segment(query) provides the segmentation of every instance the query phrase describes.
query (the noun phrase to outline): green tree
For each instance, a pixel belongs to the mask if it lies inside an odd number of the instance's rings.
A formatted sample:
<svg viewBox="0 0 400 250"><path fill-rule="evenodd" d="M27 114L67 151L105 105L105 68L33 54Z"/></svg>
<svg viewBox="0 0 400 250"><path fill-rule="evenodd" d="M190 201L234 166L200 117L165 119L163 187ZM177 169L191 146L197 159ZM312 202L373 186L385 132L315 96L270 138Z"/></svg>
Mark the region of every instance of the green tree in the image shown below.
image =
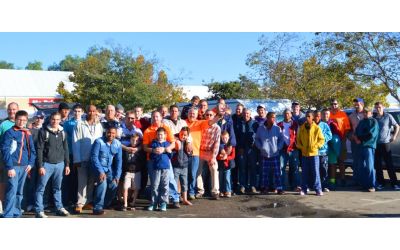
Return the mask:
<svg viewBox="0 0 400 250"><path fill-rule="evenodd" d="M1 60L0 63L0 69L14 69L14 64L12 63L8 63L7 61Z"/></svg>
<svg viewBox="0 0 400 250"><path fill-rule="evenodd" d="M53 63L53 65L49 66L48 69L50 71L74 71L78 69L80 64L84 59L78 56L67 55L65 58L58 63Z"/></svg>
<svg viewBox="0 0 400 250"><path fill-rule="evenodd" d="M384 85L389 93L400 103L400 97L399 93L400 85L400 33L368 33L325 33L321 34L317 33L317 37L315 45L322 54L326 54L331 62L340 63L346 66L348 74L356 81L360 84L363 84L372 82Z"/></svg>
<svg viewBox="0 0 400 250"><path fill-rule="evenodd" d="M75 84L75 88L71 93L64 88L63 82L59 84L57 91L69 101L79 102L85 105L90 104L98 105L103 108L108 104L115 104L119 103L127 108L131 108L136 104L142 104L145 110L150 110L155 108L161 104L170 104L187 100L181 88L178 88L169 82L166 73L162 70L154 74L155 60L146 60L143 55L135 56L131 49L118 47L114 48L96 47L91 47L84 59L80 62L78 67L70 78Z"/></svg>
<svg viewBox="0 0 400 250"><path fill-rule="evenodd" d="M266 95L262 91L260 85L252 81L245 76L239 75L239 80L226 82L212 82L205 85L208 87L208 91L212 93L211 99L216 99L220 98L227 99L253 99L262 98Z"/></svg>
<svg viewBox="0 0 400 250"><path fill-rule="evenodd" d="M38 61L32 61L34 62L29 62L27 66L24 68L27 70L43 70L42 66L42 62Z"/></svg>

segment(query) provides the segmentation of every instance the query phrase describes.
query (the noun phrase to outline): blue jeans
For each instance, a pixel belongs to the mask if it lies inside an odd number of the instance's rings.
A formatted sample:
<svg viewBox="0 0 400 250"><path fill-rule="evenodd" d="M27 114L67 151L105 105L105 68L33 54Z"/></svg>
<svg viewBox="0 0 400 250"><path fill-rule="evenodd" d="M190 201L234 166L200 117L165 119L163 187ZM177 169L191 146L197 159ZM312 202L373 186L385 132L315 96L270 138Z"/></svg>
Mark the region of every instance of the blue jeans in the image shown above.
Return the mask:
<svg viewBox="0 0 400 250"><path fill-rule="evenodd" d="M367 189L375 187L376 177L374 166L374 159L375 149L367 147L361 147L360 152L362 159L361 158L359 173L360 183L363 188Z"/></svg>
<svg viewBox="0 0 400 250"><path fill-rule="evenodd" d="M316 192L320 191L322 190L320 177L319 172L319 156L312 156L308 157L302 156L302 189L306 194L308 186L312 186Z"/></svg>
<svg viewBox="0 0 400 250"><path fill-rule="evenodd" d="M30 178L26 178L26 180L24 190L24 201L26 206L33 206L35 205L35 201L36 189L38 177L38 169L39 168L35 167L31 169L30 174Z"/></svg>
<svg viewBox="0 0 400 250"><path fill-rule="evenodd" d="M5 202L3 210L3 218L17 218L22 216L21 208L21 204L23 196L23 189L27 174L25 171L26 166L16 166L14 167L16 174L13 178L8 177L6 184L5 197ZM5 168L4 171L8 171Z"/></svg>
<svg viewBox="0 0 400 250"><path fill-rule="evenodd" d="M169 178L170 174L170 170L168 169L158 169L154 170L154 177L153 182L151 186L152 191L151 200L151 205L155 205L164 203L167 204L168 202L168 186L170 182Z"/></svg>
<svg viewBox="0 0 400 250"><path fill-rule="evenodd" d="M289 162L288 183L289 185L292 190L299 186L300 186L299 162L299 152L297 149L290 152L283 152L280 154L281 172L282 176L281 177L281 181L283 189L284 190L285 189L286 175L286 167Z"/></svg>
<svg viewBox="0 0 400 250"><path fill-rule="evenodd" d="M199 156L191 156L191 160L190 160L188 177L189 189L189 194L190 196L194 196L196 192L197 186L197 173L199 166Z"/></svg>
<svg viewBox="0 0 400 250"><path fill-rule="evenodd" d="M361 163L363 159L362 160L361 151L361 146L352 141L351 143L351 147L353 162L352 166L353 174L353 180L356 184L360 184L361 182L360 176L359 175L359 171L362 163Z"/></svg>
<svg viewBox="0 0 400 250"><path fill-rule="evenodd" d="M243 154L237 156L239 165L238 167L239 169L239 179L240 187L249 188L258 186L257 176L258 172L258 168L255 149L251 148L244 148L243 150Z"/></svg>
<svg viewBox="0 0 400 250"><path fill-rule="evenodd" d="M170 162L170 166L168 170L169 186L169 195L172 199L173 202L179 202L180 193L179 195L178 190L177 182L175 181L173 168Z"/></svg>
<svg viewBox="0 0 400 250"><path fill-rule="evenodd" d="M321 184L322 188L327 188L328 186L328 156L326 155L321 155L319 156L320 166L319 170L320 172Z"/></svg>
<svg viewBox="0 0 400 250"><path fill-rule="evenodd" d="M112 174L111 171L110 171L106 173L106 180L100 182L99 177L98 175L97 180L97 186L95 182L95 189L94 206L93 211L99 211L106 207L110 206L110 205L112 201L116 195L118 186L113 180Z"/></svg>
<svg viewBox="0 0 400 250"><path fill-rule="evenodd" d="M50 178L52 179L52 188L55 205L57 209L63 208L61 191L61 187L64 169L64 161L56 164L51 164L45 162L43 166L46 172L44 176L39 176L36 190L36 194L35 211L38 213L44 211L43 200L43 196L45 189L46 185Z"/></svg>
<svg viewBox="0 0 400 250"><path fill-rule="evenodd" d="M224 161L218 161L219 182L220 184L220 192L232 192L231 183L231 169L229 168L225 168L224 163Z"/></svg>

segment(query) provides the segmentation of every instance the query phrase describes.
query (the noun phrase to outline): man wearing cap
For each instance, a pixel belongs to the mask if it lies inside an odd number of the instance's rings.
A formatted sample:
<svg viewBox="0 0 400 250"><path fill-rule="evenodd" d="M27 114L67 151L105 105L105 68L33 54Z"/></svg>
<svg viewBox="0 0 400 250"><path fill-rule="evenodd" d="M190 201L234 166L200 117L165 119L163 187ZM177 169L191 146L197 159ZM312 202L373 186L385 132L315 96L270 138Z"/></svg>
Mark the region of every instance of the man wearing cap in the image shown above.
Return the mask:
<svg viewBox="0 0 400 250"><path fill-rule="evenodd" d="M360 121L364 119L364 100L361 98L357 98L353 99L354 108L355 108L354 112L349 115L350 124L351 126L351 130L348 134L348 137L351 142L351 149L353 161L352 167L353 171L353 181L354 181L356 185L361 183L360 177L358 176L359 172L360 164L363 160L361 156L361 150L360 145L357 141L357 137L355 136L355 132Z"/></svg>
<svg viewBox="0 0 400 250"><path fill-rule="evenodd" d="M394 190L400 190L400 186L398 186L397 182L397 178L395 170L393 166L391 148L390 144L396 140L399 130L399 126L396 121L391 114L384 112L383 104L380 102L375 102L375 108L377 112L374 118L378 121L379 127L379 134L377 146L375 153L375 167L377 179L377 189L383 189L385 184L385 180L383 175L382 164L382 158L384 159L386 168L389 176L391 185ZM392 126L394 128L394 132L391 136L391 130Z"/></svg>
<svg viewBox="0 0 400 250"><path fill-rule="evenodd" d="M379 128L378 123L372 116L372 110L367 108L363 108L364 118L358 123L357 127L353 136L355 143L359 146L358 150L359 156L358 161L359 159L357 174L360 185L361 184L362 188L367 190L370 192L375 192L375 182L376 182L374 166L374 155L376 147L379 132Z"/></svg>

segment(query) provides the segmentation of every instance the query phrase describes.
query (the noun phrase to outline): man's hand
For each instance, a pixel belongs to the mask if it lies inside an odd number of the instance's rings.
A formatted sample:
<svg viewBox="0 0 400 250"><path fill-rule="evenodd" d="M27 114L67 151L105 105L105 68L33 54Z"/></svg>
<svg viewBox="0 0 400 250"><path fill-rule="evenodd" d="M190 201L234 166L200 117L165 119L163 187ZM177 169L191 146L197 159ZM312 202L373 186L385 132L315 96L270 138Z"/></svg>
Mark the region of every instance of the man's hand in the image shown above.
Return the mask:
<svg viewBox="0 0 400 250"><path fill-rule="evenodd" d="M192 143L187 143L186 146L186 152L188 152L188 153L193 151Z"/></svg>
<svg viewBox="0 0 400 250"><path fill-rule="evenodd" d="M25 170L25 171L27 174L28 178L31 178L31 171L32 167L29 165L28 165Z"/></svg>
<svg viewBox="0 0 400 250"><path fill-rule="evenodd" d="M106 174L105 173L101 173L99 176L100 183L101 182L103 182L106 178Z"/></svg>
<svg viewBox="0 0 400 250"><path fill-rule="evenodd" d="M40 167L39 170L39 174L40 176L44 176L46 173L46 171L44 167Z"/></svg>
<svg viewBox="0 0 400 250"><path fill-rule="evenodd" d="M115 179L117 178L113 179L113 183L114 181L117 186L118 186L119 182L119 179Z"/></svg>
<svg viewBox="0 0 400 250"><path fill-rule="evenodd" d="M70 173L70 169L69 166L66 166L65 169L65 174L67 177Z"/></svg>
<svg viewBox="0 0 400 250"><path fill-rule="evenodd" d="M161 154L164 153L165 149L164 147L158 147L154 149L153 152L153 153L157 154Z"/></svg>
<svg viewBox="0 0 400 250"><path fill-rule="evenodd" d="M210 167L211 166L212 166L216 164L216 160L214 159L212 159L208 162Z"/></svg>
<svg viewBox="0 0 400 250"><path fill-rule="evenodd" d="M165 152L170 153L172 153L172 150L168 147L166 147L165 150Z"/></svg>
<svg viewBox="0 0 400 250"><path fill-rule="evenodd" d="M8 177L12 178L16 176L16 171L13 169L9 170L8 171Z"/></svg>

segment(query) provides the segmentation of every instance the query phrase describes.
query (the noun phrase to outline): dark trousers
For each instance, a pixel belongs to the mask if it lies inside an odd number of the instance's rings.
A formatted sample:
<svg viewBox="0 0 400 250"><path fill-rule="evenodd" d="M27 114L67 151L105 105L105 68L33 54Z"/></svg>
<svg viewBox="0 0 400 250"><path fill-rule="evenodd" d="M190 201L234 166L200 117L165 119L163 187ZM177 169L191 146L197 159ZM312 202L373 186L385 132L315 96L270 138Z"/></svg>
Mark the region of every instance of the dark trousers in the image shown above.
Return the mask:
<svg viewBox="0 0 400 250"><path fill-rule="evenodd" d="M397 184L397 180L396 173L393 166L392 158L392 154L391 150L390 143L380 143L382 144L377 144L377 147L375 153L375 162L374 162L376 173L377 182L380 184L384 185L385 183L382 166L382 158L385 162L385 165L389 176L391 185L393 186Z"/></svg>

